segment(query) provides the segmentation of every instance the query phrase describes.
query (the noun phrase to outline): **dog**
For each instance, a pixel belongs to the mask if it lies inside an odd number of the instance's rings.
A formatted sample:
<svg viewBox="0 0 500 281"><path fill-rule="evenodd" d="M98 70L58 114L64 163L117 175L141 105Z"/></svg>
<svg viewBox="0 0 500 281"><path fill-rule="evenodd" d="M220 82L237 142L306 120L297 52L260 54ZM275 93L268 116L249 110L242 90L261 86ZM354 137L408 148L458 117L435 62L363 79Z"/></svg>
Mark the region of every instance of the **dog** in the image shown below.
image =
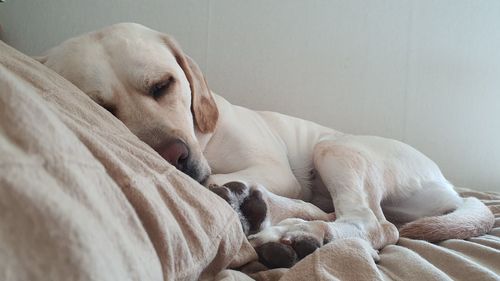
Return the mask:
<svg viewBox="0 0 500 281"><path fill-rule="evenodd" d="M339 132L312 122L272 112L255 111L232 104L222 97L210 91L201 70L191 58L186 55L171 37L138 24L121 23L68 40L50 50L38 60L76 85L92 99L118 118L136 135L176 168L210 188L229 203L240 214L243 230L263 260L272 267L288 267L324 244L336 239L356 237L365 240L374 250L397 242L400 236L434 242L452 238L463 239L484 234L492 228L494 221L492 212L476 198L460 198L433 161L415 149L399 141L373 136L358 136ZM283 262L276 261L280 256L285 257Z"/></svg>

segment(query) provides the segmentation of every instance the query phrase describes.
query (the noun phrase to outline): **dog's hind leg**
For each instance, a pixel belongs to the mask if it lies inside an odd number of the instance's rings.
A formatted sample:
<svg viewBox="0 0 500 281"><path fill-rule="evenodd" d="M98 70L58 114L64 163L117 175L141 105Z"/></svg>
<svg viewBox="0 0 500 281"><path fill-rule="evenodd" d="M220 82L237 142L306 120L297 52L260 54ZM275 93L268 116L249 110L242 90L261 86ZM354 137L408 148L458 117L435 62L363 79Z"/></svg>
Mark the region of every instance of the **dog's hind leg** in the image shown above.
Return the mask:
<svg viewBox="0 0 500 281"><path fill-rule="evenodd" d="M388 244L393 244L397 242L399 236L396 227L385 219L380 204L383 197L383 188L377 181L372 181L374 174L371 160L365 152L352 146L337 143L333 141L322 141L316 145L314 155L314 166L330 193L334 204L337 218L335 222L311 221L306 221L294 219L285 220L276 226L265 229L260 233L248 237L255 248L268 242L295 243L292 241L301 240L306 236L317 241L320 245L333 239L357 237L366 240L376 249L381 248Z"/></svg>
<svg viewBox="0 0 500 281"><path fill-rule="evenodd" d="M419 218L442 215L450 212L456 209L461 205L463 201L462 199L453 188L451 184L444 180L442 181L434 181L423 183L422 188L404 198L387 200L382 202L382 206L385 216L391 221L399 224L417 220Z"/></svg>

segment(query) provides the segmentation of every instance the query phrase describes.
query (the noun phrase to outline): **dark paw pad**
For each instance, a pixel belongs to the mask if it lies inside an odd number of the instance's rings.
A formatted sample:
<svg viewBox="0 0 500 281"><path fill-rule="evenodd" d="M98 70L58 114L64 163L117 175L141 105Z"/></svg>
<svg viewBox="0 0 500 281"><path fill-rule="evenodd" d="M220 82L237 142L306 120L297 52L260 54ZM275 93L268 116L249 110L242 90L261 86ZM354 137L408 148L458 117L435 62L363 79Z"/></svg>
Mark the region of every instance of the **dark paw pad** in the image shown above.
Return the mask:
<svg viewBox="0 0 500 281"><path fill-rule="evenodd" d="M301 239L296 241L291 245L294 250L295 250L297 254L299 259L302 259L308 255L312 253L322 245L316 239L309 237L305 237Z"/></svg>
<svg viewBox="0 0 500 281"><path fill-rule="evenodd" d="M259 257L259 262L260 262L269 268L290 268L298 261L297 254L291 246L275 242L271 242L263 244L255 249Z"/></svg>
<svg viewBox="0 0 500 281"><path fill-rule="evenodd" d="M311 237L299 237L290 244L286 244L275 242L269 242L260 246L255 249L259 257L259 262L270 268L288 268L292 266L300 260L312 253L321 246L320 242Z"/></svg>
<svg viewBox="0 0 500 281"><path fill-rule="evenodd" d="M252 234L259 231L263 222L264 222L267 214L267 205L263 197L262 192L255 188L248 186L241 182L230 182L220 186L213 185L208 188L218 195L231 205L234 210L239 214L243 230L246 235Z"/></svg>
<svg viewBox="0 0 500 281"><path fill-rule="evenodd" d="M240 182L227 182L229 183L225 183L223 186L227 187L232 192L237 195L240 195L244 193L248 188L244 183Z"/></svg>
<svg viewBox="0 0 500 281"><path fill-rule="evenodd" d="M241 211L243 215L247 220L249 224L249 229L250 233L254 233L260 230L260 227L264 221L266 217L267 213L267 206L264 200L263 200L261 191L254 189L250 191L249 196L245 198L243 202L240 207Z"/></svg>
<svg viewBox="0 0 500 281"><path fill-rule="evenodd" d="M230 199L231 199L230 195L230 191L226 188L218 186L214 186L210 188L211 191L215 193L226 201L231 204Z"/></svg>

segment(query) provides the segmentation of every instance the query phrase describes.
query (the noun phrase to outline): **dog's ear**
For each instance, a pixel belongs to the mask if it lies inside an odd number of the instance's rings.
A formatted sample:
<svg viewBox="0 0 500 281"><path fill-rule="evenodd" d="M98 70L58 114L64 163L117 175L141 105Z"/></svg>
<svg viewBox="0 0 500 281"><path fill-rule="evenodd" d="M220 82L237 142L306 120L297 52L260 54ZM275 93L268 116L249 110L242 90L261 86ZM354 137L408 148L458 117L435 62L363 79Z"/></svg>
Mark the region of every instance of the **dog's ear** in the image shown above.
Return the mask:
<svg viewBox="0 0 500 281"><path fill-rule="evenodd" d="M184 56L187 62L188 70L183 67L185 73L189 81L192 95L192 103L191 108L195 121L200 132L205 133L213 132L215 129L219 114L217 106L213 97L208 87L206 80L197 64L188 56Z"/></svg>
<svg viewBox="0 0 500 281"><path fill-rule="evenodd" d="M164 40L174 55L178 63L183 70L189 82L191 91L192 99L191 109L195 123L199 131L203 133L209 133L214 131L215 129L219 114L215 101L208 87L208 85L198 65L191 58L184 54L178 44L174 40L165 35Z"/></svg>

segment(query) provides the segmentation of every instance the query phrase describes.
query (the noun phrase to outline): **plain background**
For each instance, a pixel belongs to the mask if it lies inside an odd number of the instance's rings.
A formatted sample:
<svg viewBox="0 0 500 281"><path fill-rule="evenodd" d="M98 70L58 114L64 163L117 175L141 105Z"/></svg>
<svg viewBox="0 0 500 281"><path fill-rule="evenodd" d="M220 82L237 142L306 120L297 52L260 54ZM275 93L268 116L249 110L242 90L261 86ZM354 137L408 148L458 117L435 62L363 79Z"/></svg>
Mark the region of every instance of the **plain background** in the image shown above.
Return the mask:
<svg viewBox="0 0 500 281"><path fill-rule="evenodd" d="M500 191L500 1L459 0L447 1L319 1L315 0L259 1L211 0L170 1L98 0L33 1L7 0L0 4L0 23L4 29L3 40L29 55L36 55L70 37L115 23L129 21L136 22L173 35L202 68L212 89L234 103L256 109L277 111L311 120L348 133L380 135L404 141L419 149L438 163L449 180L459 186Z"/></svg>

